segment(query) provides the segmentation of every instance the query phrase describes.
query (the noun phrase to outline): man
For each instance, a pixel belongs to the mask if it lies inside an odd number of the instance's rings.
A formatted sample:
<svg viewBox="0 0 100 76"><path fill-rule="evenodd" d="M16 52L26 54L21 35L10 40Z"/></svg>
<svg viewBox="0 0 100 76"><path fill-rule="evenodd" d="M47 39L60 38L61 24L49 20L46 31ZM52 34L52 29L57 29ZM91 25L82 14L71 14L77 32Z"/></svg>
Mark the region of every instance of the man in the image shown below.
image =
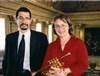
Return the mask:
<svg viewBox="0 0 100 76"><path fill-rule="evenodd" d="M5 52L3 61L2 65L3 69L3 76L31 76L31 72L35 72L41 68L42 62L44 58L45 52L48 45L48 43L47 38L45 34L39 32L33 31L30 29L30 25L32 21L31 13L29 9L25 7L22 7L18 9L16 13L16 20L18 27L19 30L18 31L7 35L6 37L6 41ZM19 49L24 49L22 53L24 54L21 54L19 53ZM42 76L39 73L35 76ZM23 34L23 39L22 37ZM21 61L21 65L20 63Z"/></svg>

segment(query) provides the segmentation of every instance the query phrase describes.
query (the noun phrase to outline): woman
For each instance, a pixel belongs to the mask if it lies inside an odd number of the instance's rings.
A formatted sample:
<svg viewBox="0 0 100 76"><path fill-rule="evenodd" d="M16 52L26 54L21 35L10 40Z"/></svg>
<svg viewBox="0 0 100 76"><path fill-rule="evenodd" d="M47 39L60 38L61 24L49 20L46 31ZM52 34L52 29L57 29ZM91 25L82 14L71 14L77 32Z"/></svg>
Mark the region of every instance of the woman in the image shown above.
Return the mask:
<svg viewBox="0 0 100 76"><path fill-rule="evenodd" d="M56 40L57 41L55 41L50 44L49 44L44 60L42 68L43 66L43 68L47 66L48 66L48 61L50 66L51 65L49 70L45 69L47 70L46 74L45 71L42 71L42 73L44 73L48 76L82 76L83 73L87 70L88 64L88 56L86 47L84 43L81 39L78 38L73 35L72 34L72 26L71 22L69 18L64 16L65 15L58 15L54 18L53 29L55 33L58 37ZM54 65L55 64L58 64L56 63L55 62L57 61L58 63L59 64L58 67L56 67L53 65L52 64L53 62L51 61L54 61ZM58 61L56 60L53 59L57 57L59 59Z"/></svg>

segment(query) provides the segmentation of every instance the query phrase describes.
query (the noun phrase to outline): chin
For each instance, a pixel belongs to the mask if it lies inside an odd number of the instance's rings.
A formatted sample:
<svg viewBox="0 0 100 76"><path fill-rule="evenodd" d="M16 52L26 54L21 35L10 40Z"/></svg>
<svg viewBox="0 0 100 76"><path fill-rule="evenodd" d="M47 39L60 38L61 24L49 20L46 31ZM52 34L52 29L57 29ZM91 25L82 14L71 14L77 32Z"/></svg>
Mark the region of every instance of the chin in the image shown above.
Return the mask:
<svg viewBox="0 0 100 76"><path fill-rule="evenodd" d="M64 37L66 35L59 35L60 37Z"/></svg>

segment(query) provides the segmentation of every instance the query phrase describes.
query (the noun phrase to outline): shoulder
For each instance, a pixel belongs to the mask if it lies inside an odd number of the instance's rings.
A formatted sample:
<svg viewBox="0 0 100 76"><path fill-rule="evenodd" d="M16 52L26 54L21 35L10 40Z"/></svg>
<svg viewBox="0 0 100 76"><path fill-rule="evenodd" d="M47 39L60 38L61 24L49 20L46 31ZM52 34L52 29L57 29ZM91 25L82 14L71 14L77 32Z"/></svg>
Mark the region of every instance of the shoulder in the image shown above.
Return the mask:
<svg viewBox="0 0 100 76"><path fill-rule="evenodd" d="M14 37L18 35L18 31L15 32L11 33L10 33L5 36L7 37Z"/></svg>
<svg viewBox="0 0 100 76"><path fill-rule="evenodd" d="M77 42L83 42L83 40L75 36L72 36L72 40L76 41Z"/></svg>
<svg viewBox="0 0 100 76"><path fill-rule="evenodd" d="M57 46L59 43L58 44L57 40L54 41L49 44L49 47L57 47Z"/></svg>
<svg viewBox="0 0 100 76"><path fill-rule="evenodd" d="M10 33L6 35L5 41L8 42L12 42L18 38L18 31L16 32Z"/></svg>
<svg viewBox="0 0 100 76"><path fill-rule="evenodd" d="M31 30L31 34L38 37L46 37L46 35L44 33L36 31Z"/></svg>
<svg viewBox="0 0 100 76"><path fill-rule="evenodd" d="M83 40L75 36L72 36L72 40L71 38L72 42L73 42L77 45L81 45L85 44Z"/></svg>

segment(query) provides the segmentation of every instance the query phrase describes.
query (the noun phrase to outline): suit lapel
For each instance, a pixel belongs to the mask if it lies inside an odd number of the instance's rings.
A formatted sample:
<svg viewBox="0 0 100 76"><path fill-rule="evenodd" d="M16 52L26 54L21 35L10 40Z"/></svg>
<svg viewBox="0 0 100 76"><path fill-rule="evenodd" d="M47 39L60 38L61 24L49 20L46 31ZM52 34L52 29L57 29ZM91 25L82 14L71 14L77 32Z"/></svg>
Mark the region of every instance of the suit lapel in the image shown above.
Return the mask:
<svg viewBox="0 0 100 76"><path fill-rule="evenodd" d="M18 38L19 32L16 32L14 38L14 46L13 46L15 50L14 53L14 57L17 58L17 54L18 42Z"/></svg>
<svg viewBox="0 0 100 76"><path fill-rule="evenodd" d="M36 46L35 48L36 42L37 40L36 39L35 32L31 30L30 42L30 65L33 65L31 63L32 63L31 59L32 60L34 56L33 55L35 51Z"/></svg>

